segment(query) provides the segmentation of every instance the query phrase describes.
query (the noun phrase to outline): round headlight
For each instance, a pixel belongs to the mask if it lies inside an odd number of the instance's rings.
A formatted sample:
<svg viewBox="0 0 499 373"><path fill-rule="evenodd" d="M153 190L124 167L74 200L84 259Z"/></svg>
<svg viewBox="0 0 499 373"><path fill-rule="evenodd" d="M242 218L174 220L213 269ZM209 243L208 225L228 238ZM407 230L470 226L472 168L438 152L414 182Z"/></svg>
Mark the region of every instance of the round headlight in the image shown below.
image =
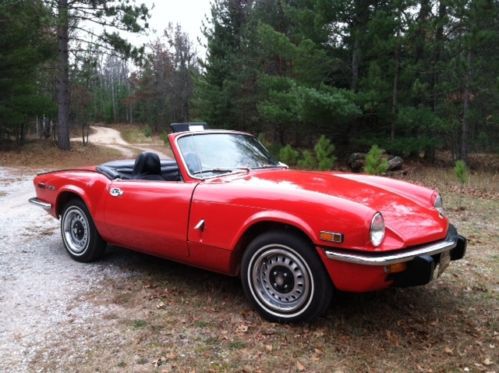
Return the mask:
<svg viewBox="0 0 499 373"><path fill-rule="evenodd" d="M443 201L440 195L437 195L437 196L434 203L434 207L443 217L445 214L445 213L443 205Z"/></svg>
<svg viewBox="0 0 499 373"><path fill-rule="evenodd" d="M371 223L370 232L370 236L371 242L375 247L379 246L383 242L385 235L385 227L384 220L382 214L378 212L373 217Z"/></svg>

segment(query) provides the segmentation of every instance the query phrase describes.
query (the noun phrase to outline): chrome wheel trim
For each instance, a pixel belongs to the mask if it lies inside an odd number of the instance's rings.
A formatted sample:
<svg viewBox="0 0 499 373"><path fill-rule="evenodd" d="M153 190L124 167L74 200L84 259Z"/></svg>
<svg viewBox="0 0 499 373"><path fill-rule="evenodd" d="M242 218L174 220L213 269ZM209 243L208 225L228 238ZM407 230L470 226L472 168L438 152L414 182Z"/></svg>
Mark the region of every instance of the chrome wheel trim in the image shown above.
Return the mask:
<svg viewBox="0 0 499 373"><path fill-rule="evenodd" d="M313 298L315 291L313 276L309 266L303 257L295 250L288 246L280 244L271 244L262 247L255 252L251 259L248 267L247 276L250 292L255 300L265 311L274 316L282 318L292 318L298 316L307 310ZM292 276L292 281L289 281L287 290L283 288L287 281L282 282L285 273Z"/></svg>
<svg viewBox="0 0 499 373"><path fill-rule="evenodd" d="M90 228L88 218L81 208L76 206L72 206L66 210L61 221L61 228L63 240L68 251L75 256L80 256L84 255L90 244Z"/></svg>

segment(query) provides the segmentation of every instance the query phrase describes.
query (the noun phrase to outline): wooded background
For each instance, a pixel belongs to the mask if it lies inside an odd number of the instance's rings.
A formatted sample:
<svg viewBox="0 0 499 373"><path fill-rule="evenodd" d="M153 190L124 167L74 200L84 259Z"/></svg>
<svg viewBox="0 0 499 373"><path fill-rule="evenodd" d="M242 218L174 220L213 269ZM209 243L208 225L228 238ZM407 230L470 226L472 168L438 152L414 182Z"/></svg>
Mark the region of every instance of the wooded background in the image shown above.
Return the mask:
<svg viewBox="0 0 499 373"><path fill-rule="evenodd" d="M396 0L392 1L356 0L215 0L203 28L206 55L197 55L192 42L179 25L170 25L161 36L144 46L132 46L119 31L147 33L149 12L146 7L126 0L0 0L0 143L21 146L25 141L28 130L56 140L61 149L70 149L69 131L94 122L117 122L138 123L154 132L166 131L172 121L205 120L210 127L246 130L258 134L277 147L287 144L305 148L312 146L321 134L329 138L340 155L366 150L375 143L390 153L405 156L423 156L431 162L437 150L450 150L455 159L466 159L470 152L499 152L499 2L494 0ZM103 32L97 32L89 25L99 25Z"/></svg>

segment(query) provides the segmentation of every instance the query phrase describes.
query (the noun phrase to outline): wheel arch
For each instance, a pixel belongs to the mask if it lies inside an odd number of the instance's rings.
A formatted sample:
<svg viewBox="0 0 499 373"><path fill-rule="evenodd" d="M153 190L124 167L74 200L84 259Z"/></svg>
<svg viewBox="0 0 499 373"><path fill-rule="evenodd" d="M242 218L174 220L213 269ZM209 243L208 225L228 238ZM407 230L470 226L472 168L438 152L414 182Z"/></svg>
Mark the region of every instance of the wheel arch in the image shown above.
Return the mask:
<svg viewBox="0 0 499 373"><path fill-rule="evenodd" d="M92 209L90 204L86 195L82 189L77 187L71 186L72 187L67 187L60 191L56 199L55 210L56 217L58 217L62 214L62 210L67 203L72 199L76 198L81 200L87 207L91 214Z"/></svg>
<svg viewBox="0 0 499 373"><path fill-rule="evenodd" d="M233 252L231 262L232 273L235 275L240 275L241 259L246 248L251 241L258 236L266 232L278 230L292 232L300 236L312 245L314 245L313 232L311 228L306 224L300 224L296 221L292 219L278 218L272 216L262 217L252 219L246 224L244 226L233 245Z"/></svg>

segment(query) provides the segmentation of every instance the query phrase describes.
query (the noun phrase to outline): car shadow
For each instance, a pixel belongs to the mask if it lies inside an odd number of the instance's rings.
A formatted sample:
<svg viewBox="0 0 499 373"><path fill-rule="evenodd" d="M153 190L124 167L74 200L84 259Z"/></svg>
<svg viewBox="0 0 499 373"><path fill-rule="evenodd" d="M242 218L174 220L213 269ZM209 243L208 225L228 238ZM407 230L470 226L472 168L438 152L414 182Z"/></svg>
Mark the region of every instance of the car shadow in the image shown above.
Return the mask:
<svg viewBox="0 0 499 373"><path fill-rule="evenodd" d="M383 332L396 326L413 330L420 334L437 323L453 321L449 316L462 314L462 305L466 303L467 294L459 287L447 286L452 277L448 274L426 286L407 288L391 288L376 292L358 294L335 292L332 303L324 317L314 323L314 325L347 330L349 334L354 335L370 332ZM108 247L106 254L99 263L103 266L112 267L117 271L124 272L149 286L180 287L184 296L211 297L213 303L225 303L227 309L234 309L241 306L250 309L250 305L245 299L239 278L222 275L164 259L116 247Z"/></svg>

